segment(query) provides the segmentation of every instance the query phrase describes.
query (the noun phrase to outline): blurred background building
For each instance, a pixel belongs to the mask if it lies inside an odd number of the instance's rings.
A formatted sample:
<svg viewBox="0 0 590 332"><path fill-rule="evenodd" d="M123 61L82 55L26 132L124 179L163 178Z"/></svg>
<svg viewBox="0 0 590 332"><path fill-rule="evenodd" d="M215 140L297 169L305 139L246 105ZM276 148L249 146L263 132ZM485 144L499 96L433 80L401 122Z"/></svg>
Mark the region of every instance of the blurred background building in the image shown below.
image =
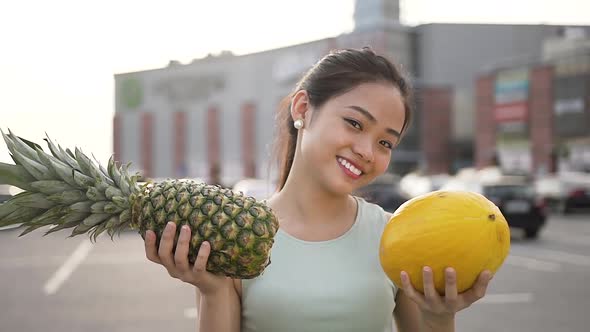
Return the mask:
<svg viewBox="0 0 590 332"><path fill-rule="evenodd" d="M196 177L231 183L245 177L274 178L276 170L268 166L275 128L274 116L281 100L289 94L302 74L331 49L369 46L392 59L409 75L416 89L416 110L412 127L393 155L390 172L403 175L417 168L428 174L450 173L467 166L482 167L496 163L508 169L529 172L554 172L560 167L589 167L590 111L589 46L590 26L464 24L428 24L407 27L399 22L399 2L394 0L356 1L353 32L303 44L240 56L233 55L230 51L210 55L187 64L171 61L167 67L146 71L115 74L114 154L117 160L130 163L148 177Z"/></svg>
<svg viewBox="0 0 590 332"><path fill-rule="evenodd" d="M579 27L565 27L558 30L556 35L544 39L541 53L508 60L494 66L478 75L477 83L476 136L476 165L480 167L489 166L497 161L506 171L542 175L559 171L590 172L590 113L588 105L590 101L590 41L587 34L587 29Z"/></svg>

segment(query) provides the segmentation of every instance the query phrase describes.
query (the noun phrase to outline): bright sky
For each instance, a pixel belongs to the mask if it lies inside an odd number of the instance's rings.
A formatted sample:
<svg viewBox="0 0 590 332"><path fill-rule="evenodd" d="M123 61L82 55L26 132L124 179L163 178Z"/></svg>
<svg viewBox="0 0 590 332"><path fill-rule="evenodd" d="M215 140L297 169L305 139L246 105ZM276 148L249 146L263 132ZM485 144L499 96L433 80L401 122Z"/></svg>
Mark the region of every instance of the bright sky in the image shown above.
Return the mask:
<svg viewBox="0 0 590 332"><path fill-rule="evenodd" d="M42 139L46 132L62 146L72 148L76 145L105 163L112 152L112 118L114 111L113 74L117 73L164 67L172 59L184 62L226 49L241 54L270 49L333 36L353 30L354 0L303 0L291 1L269 0L196 0L190 1L176 0L146 1L132 0L104 1L56 0L3 1L0 5L0 129L5 131L9 128L18 135L45 145ZM590 24L590 0L507 0L479 1L475 6L473 0L404 0L402 4L402 22L412 25L429 22ZM0 139L0 162L11 162L4 141Z"/></svg>

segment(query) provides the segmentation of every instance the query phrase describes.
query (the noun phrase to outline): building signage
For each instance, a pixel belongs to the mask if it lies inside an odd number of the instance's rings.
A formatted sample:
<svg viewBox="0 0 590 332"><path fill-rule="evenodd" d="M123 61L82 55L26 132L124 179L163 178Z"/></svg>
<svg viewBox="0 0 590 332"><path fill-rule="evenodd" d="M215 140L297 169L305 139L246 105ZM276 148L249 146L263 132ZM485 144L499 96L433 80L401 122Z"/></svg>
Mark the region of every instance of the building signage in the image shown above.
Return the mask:
<svg viewBox="0 0 590 332"><path fill-rule="evenodd" d="M530 171L532 164L532 158L530 150L530 142L528 132L528 128L529 106L528 102L529 88L529 68L517 68L515 69L503 70L497 73L494 88L494 118L496 122L496 146L500 165L505 171L526 172Z"/></svg>
<svg viewBox="0 0 590 332"><path fill-rule="evenodd" d="M201 75L188 75L184 74L180 75L169 76L156 82L154 85L154 95L166 98L171 102L195 102L209 99L214 93L224 89L226 84L225 77L222 75L217 74Z"/></svg>
<svg viewBox="0 0 590 332"><path fill-rule="evenodd" d="M577 75L586 74L590 73L590 54L581 54L556 60L554 66L554 73L555 77L573 76Z"/></svg>
<svg viewBox="0 0 590 332"><path fill-rule="evenodd" d="M580 113L584 112L585 107L584 106L584 102L583 98L573 98L569 99L564 99L556 100L554 104L554 111L556 115L561 115L571 113Z"/></svg>
<svg viewBox="0 0 590 332"><path fill-rule="evenodd" d="M528 102L527 104L529 89L529 73L528 69L511 69L498 72L496 78L494 95L495 99L494 116L497 122L516 121L526 121L528 114Z"/></svg>
<svg viewBox="0 0 590 332"><path fill-rule="evenodd" d="M509 122L516 121L523 122L527 117L528 108L526 102L515 102L513 103L497 105L494 110L494 115L496 122Z"/></svg>
<svg viewBox="0 0 590 332"><path fill-rule="evenodd" d="M554 102L553 106L554 124L554 132L557 137L567 138L587 136L590 134L590 110L588 110L587 99L590 83L590 75L577 75L573 76L564 76L553 79L553 88Z"/></svg>
<svg viewBox="0 0 590 332"><path fill-rule="evenodd" d="M118 105L123 108L128 109L135 109L142 105L143 99L143 88L142 83L139 79L135 78L125 78L117 84L117 89Z"/></svg>

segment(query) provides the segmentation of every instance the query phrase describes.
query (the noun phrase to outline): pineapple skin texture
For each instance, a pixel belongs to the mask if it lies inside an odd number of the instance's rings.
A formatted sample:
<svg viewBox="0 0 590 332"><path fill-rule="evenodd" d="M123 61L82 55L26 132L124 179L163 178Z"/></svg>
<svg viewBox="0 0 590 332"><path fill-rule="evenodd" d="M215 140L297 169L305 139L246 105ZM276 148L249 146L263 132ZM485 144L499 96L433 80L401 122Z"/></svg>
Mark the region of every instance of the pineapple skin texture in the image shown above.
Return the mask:
<svg viewBox="0 0 590 332"><path fill-rule="evenodd" d="M142 237L145 238L145 231L150 230L155 232L158 246L164 229L168 222L174 222L177 226L174 244L175 249L182 225L188 225L191 230L188 259L190 264L194 264L202 242L207 241L211 244L211 250L207 264L207 270L212 273L238 279L250 279L259 276L270 263L270 254L279 225L275 215L265 203L257 201L253 198L216 186L190 181L169 180L143 186L140 192L132 203L132 224L136 225Z"/></svg>
<svg viewBox="0 0 590 332"><path fill-rule="evenodd" d="M510 230L507 222L497 206L482 195L476 193L455 191L446 191L438 190L416 197L406 202L396 210L386 225L380 243L380 260L383 270L396 285L401 286L400 271L406 271L409 275L412 286L423 294L423 267L428 266L432 268L436 291L441 295L445 295L445 268L450 267L455 268L457 279L457 291L460 293L472 287L480 273L487 269L494 273L501 267L509 253L510 247Z"/></svg>

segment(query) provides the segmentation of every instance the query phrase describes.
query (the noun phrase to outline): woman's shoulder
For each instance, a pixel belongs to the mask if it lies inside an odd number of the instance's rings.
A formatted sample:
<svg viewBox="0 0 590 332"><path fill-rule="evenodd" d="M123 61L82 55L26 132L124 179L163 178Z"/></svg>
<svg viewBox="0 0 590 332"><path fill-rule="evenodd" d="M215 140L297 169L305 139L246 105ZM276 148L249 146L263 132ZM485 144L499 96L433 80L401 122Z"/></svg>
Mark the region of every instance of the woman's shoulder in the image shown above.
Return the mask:
<svg viewBox="0 0 590 332"><path fill-rule="evenodd" d="M359 203L359 208L363 219L368 219L381 225L384 225L387 220L391 217L391 213L386 211L379 205L368 201L361 197L355 196L355 197Z"/></svg>

